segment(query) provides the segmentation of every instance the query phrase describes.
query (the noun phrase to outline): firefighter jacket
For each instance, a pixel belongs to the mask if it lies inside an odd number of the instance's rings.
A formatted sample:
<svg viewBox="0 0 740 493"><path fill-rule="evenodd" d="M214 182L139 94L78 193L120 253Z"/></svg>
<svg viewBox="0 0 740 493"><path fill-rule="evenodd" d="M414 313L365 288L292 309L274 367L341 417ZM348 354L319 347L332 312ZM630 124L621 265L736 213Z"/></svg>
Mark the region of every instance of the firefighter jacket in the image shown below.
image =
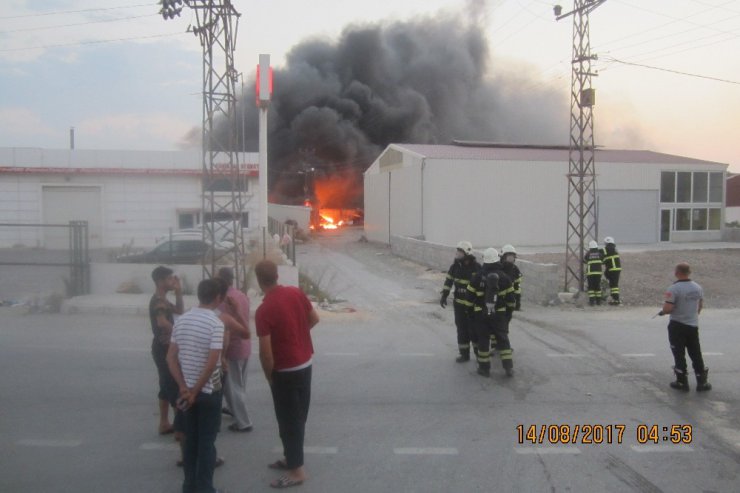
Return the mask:
<svg viewBox="0 0 740 493"><path fill-rule="evenodd" d="M513 263L501 261L500 263L503 267L504 271L511 280L513 285L514 293L520 295L521 295L521 284L523 279L523 275L517 265Z"/></svg>
<svg viewBox="0 0 740 493"><path fill-rule="evenodd" d="M454 289L453 296L454 302L467 307L471 307L468 298L467 289L473 274L481 268L480 264L476 261L474 256L466 256L461 260L455 260L449 269L445 280L442 292L445 296L449 294L454 284Z"/></svg>
<svg viewBox="0 0 740 493"><path fill-rule="evenodd" d="M494 273L498 275L498 288L494 303L494 312L501 314L505 314L515 305L515 301L513 284L510 278L504 270L501 262L497 262L492 264L484 264L482 268L474 275L468 287L468 298L474 313L488 313L486 294L487 288L486 283L486 279L490 273Z"/></svg>
<svg viewBox="0 0 740 493"><path fill-rule="evenodd" d="M614 272L618 272L622 270L621 263L620 255L618 253L615 245L609 242L601 251L603 256L603 260L604 268L606 273Z"/></svg>
<svg viewBox="0 0 740 493"><path fill-rule="evenodd" d="M603 258L602 251L597 248L589 249L584 258L584 262L587 266L586 273L587 276L591 276L596 275L601 276L602 272L602 268Z"/></svg>

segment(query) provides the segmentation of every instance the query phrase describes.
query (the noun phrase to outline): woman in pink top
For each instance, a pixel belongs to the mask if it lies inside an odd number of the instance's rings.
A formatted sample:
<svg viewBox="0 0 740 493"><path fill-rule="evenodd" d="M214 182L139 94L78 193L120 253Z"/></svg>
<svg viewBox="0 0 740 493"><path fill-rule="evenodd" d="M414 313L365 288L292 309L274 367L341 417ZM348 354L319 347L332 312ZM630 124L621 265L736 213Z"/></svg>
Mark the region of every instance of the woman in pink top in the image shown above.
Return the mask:
<svg viewBox="0 0 740 493"><path fill-rule="evenodd" d="M229 340L225 351L226 371L224 386L225 412L233 416L234 422L228 426L229 430L237 432L247 432L253 429L248 413L247 404L246 388L248 360L251 353L251 342L249 328L249 300L247 296L233 286L233 272L231 268L224 267L219 270L217 277L225 282L228 286L224 303L218 309L233 318L237 323L233 329L227 325L229 332Z"/></svg>

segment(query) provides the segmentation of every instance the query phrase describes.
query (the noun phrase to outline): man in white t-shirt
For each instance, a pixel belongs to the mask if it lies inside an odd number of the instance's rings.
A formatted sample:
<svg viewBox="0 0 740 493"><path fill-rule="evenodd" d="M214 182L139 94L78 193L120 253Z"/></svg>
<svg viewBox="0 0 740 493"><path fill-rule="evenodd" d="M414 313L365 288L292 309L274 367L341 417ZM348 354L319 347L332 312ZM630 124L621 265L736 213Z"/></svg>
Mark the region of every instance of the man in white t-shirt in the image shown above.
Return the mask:
<svg viewBox="0 0 740 493"><path fill-rule="evenodd" d="M213 311L222 301L220 287L216 281L208 279L198 285L199 306L190 310L178 318L174 325L167 357L168 366L179 388L178 407L184 411L184 422L185 444L183 450L183 460L184 472L183 493L196 492L215 492L213 485L213 474L216 462L215 439L220 428L222 395L220 371L221 353L223 345L224 325Z"/></svg>

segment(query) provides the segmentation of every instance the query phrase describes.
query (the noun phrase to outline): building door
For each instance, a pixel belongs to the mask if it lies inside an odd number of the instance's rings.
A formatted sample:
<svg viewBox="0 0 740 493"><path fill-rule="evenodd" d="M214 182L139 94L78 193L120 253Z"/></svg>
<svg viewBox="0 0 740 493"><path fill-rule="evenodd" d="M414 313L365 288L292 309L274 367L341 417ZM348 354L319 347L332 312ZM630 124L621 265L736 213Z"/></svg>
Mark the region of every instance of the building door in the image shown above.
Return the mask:
<svg viewBox="0 0 740 493"><path fill-rule="evenodd" d="M102 229L101 188L94 186L43 186L43 222L47 224L67 224L72 220L88 221L89 249L102 247ZM69 249L69 233L68 228L44 228L44 247L51 249Z"/></svg>
<svg viewBox="0 0 740 493"><path fill-rule="evenodd" d="M660 242L670 242L670 235L672 227L672 209L662 209L660 219Z"/></svg>

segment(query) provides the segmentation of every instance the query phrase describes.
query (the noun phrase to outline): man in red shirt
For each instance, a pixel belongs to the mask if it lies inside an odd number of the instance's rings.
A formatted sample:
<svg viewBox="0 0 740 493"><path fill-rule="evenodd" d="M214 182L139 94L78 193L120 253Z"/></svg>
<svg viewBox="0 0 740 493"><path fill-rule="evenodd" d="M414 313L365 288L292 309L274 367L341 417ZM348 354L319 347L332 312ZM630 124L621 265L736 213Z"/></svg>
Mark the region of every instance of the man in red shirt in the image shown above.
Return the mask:
<svg viewBox="0 0 740 493"><path fill-rule="evenodd" d="M319 317L307 297L299 288L279 285L276 263L264 259L256 265L255 271L259 285L264 294L263 302L257 310L255 318L261 364L271 388L280 437L283 445L284 458L268 466L273 469L285 470L286 474L269 485L274 488L284 488L301 484L306 480L303 451L305 428L310 402L311 380L311 369L313 350L310 329L319 322Z"/></svg>

